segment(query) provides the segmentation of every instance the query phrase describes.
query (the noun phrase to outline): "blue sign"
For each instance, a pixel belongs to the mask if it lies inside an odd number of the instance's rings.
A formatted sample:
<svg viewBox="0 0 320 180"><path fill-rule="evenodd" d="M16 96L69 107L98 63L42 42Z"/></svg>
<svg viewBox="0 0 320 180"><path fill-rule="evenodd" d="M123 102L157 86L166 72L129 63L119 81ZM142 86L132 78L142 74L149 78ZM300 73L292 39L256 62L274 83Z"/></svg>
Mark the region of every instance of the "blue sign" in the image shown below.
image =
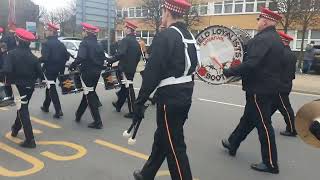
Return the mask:
<svg viewBox="0 0 320 180"><path fill-rule="evenodd" d="M76 21L78 25L82 22L90 23L91 24L99 27L103 27L114 28L115 24L116 12L116 4L115 0L77 0L76 6L77 4Z"/></svg>

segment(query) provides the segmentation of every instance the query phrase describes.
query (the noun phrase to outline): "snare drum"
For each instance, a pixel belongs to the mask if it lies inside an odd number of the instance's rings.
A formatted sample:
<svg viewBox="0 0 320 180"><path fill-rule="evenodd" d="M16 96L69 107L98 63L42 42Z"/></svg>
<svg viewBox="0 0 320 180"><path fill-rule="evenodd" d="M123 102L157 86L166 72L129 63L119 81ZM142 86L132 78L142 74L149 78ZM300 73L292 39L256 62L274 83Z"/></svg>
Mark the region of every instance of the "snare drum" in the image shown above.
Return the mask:
<svg viewBox="0 0 320 180"><path fill-rule="evenodd" d="M106 91L107 90L108 90L120 88L121 84L121 81L120 74L117 67L110 67L110 68L104 71L101 75L104 81Z"/></svg>
<svg viewBox="0 0 320 180"><path fill-rule="evenodd" d="M14 103L14 99L12 91L11 86L5 86L4 84L0 83L0 107L4 107L13 105Z"/></svg>
<svg viewBox="0 0 320 180"><path fill-rule="evenodd" d="M77 93L83 91L83 88L81 82L80 73L77 71L73 71L75 72L70 72L70 74L60 75L59 78L61 80L61 84L62 94L64 95L68 94Z"/></svg>

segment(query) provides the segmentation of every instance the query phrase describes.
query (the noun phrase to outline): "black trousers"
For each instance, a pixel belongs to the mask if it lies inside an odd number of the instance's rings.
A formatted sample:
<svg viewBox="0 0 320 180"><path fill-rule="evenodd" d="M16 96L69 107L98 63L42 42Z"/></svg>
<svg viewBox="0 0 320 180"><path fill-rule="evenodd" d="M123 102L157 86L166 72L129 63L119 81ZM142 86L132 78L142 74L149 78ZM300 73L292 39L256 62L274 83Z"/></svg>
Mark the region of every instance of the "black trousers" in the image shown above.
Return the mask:
<svg viewBox="0 0 320 180"><path fill-rule="evenodd" d="M273 100L276 95L264 95L250 94L246 94L246 103L243 116L242 116L238 125L232 133L228 139L233 150L237 150L239 147L242 141L246 139L247 135L255 128L257 129L259 137L261 148L262 159L264 164L271 168L278 168L278 164L277 151L274 130L272 126L271 117L271 108Z"/></svg>
<svg viewBox="0 0 320 180"><path fill-rule="evenodd" d="M99 124L102 123L101 120L101 118L99 110L99 104L100 102L95 90L99 80L100 76L100 71L96 71L96 72L81 72L82 78L87 87L93 87L94 89L94 91L90 91L86 96L84 93L80 104L76 112L76 116L79 118L81 118L85 111L88 106L89 106L90 111L95 123Z"/></svg>
<svg viewBox="0 0 320 180"><path fill-rule="evenodd" d="M124 85L126 84L122 84L121 87L121 89L116 93L118 97L118 99L116 103L117 107L121 109L124 104L126 100L127 98L128 100L128 105L129 113L133 113L133 107L135 99L135 94L133 86L133 84L130 84L128 88ZM128 80L133 81L134 75L134 74L125 73Z"/></svg>
<svg viewBox="0 0 320 180"><path fill-rule="evenodd" d="M183 127L188 117L188 114L191 104L182 106L166 105L161 104L157 104L157 128L154 137L154 141L151 154L148 160L145 164L141 172L145 180L153 180L155 177L157 172L161 166L164 160L167 159L167 161L172 180L192 180L192 175L186 150L186 145L184 139L184 132Z"/></svg>
<svg viewBox="0 0 320 180"><path fill-rule="evenodd" d="M34 89L33 87L17 86L19 92L21 97L26 95L26 97L21 100L24 102L26 102L26 104L22 104L21 107L21 109L17 111L17 116L12 128L18 131L22 128L23 128L26 140L26 141L30 141L29 142L34 139L33 131L31 122L28 108L29 102L32 96Z"/></svg>
<svg viewBox="0 0 320 180"><path fill-rule="evenodd" d="M272 106L271 113L272 116L278 109L283 116L286 124L286 131L294 133L296 133L295 124L295 117L293 109L291 105L289 97L289 93L279 93L278 96L276 96Z"/></svg>
<svg viewBox="0 0 320 180"><path fill-rule="evenodd" d="M60 110L61 112L61 106L57 90L55 84L51 84L50 87L50 89L46 88L45 101L44 99L43 106L44 108L49 109L52 100L53 105L57 114ZM49 81L54 81L55 83L58 76L59 73L46 73L45 75Z"/></svg>

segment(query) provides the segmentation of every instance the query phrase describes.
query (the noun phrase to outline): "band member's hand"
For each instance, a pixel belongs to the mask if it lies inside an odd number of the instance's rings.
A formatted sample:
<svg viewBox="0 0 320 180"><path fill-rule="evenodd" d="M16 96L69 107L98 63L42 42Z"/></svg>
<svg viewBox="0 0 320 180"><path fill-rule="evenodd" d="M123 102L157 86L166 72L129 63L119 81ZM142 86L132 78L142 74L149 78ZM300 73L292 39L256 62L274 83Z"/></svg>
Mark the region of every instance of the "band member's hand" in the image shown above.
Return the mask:
<svg viewBox="0 0 320 180"><path fill-rule="evenodd" d="M233 76L232 71L231 69L223 69L223 72L224 76L228 78L229 77Z"/></svg>
<svg viewBox="0 0 320 180"><path fill-rule="evenodd" d="M146 107L142 104L143 105L139 104L135 104L134 107L134 114L135 118L139 119L143 119L144 118L144 114Z"/></svg>

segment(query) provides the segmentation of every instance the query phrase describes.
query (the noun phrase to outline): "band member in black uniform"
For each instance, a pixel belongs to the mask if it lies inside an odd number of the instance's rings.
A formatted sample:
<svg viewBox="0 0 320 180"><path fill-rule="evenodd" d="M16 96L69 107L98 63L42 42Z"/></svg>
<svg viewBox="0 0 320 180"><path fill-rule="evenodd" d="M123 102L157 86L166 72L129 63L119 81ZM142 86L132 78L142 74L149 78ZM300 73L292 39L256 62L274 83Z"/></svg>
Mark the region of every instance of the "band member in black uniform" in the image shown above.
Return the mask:
<svg viewBox="0 0 320 180"><path fill-rule="evenodd" d="M297 134L295 127L295 115L292 107L290 101L289 96L292 89L292 82L295 78L296 66L297 58L294 53L295 52L292 52L289 44L293 39L293 38L286 34L282 32L278 32L285 46L284 52L283 60L282 64L283 68L281 75L281 86L280 91L273 103L271 114L273 114L278 110L280 111L283 116L286 123L286 130L279 133L284 136L290 136L295 137Z"/></svg>
<svg viewBox="0 0 320 180"><path fill-rule="evenodd" d="M4 29L1 27L0 28L0 42L3 42L1 40L3 36Z"/></svg>
<svg viewBox="0 0 320 180"><path fill-rule="evenodd" d="M29 102L33 93L36 79L42 77L42 74L40 64L37 58L33 54L29 48L30 42L35 40L35 36L30 32L23 29L17 28L16 30L17 48L9 52L3 66L3 71L6 75L8 79L7 83L16 85L17 89L18 89L21 100L21 108L18 107L16 120L12 127L12 131L11 136L16 137L20 129L23 128L26 140L21 144L22 147L29 148L35 148L36 146L32 129L28 107ZM16 102L16 104L20 104L20 103Z"/></svg>
<svg viewBox="0 0 320 180"><path fill-rule="evenodd" d="M101 71L103 69L103 65L106 58L104 52L103 47L98 44L97 37L97 33L99 32L99 28L89 24L85 23L81 23L83 29L83 33L84 39L80 44L79 49L76 60L70 65L69 69L75 69L80 64L80 70L81 76L85 84L88 89L88 95L85 90L80 104L76 113L76 122L80 122L81 118L85 111L88 105L91 112L94 122L89 124L87 127L97 129L102 129L103 127L98 107L99 107L99 100L95 90L99 80Z"/></svg>
<svg viewBox="0 0 320 180"><path fill-rule="evenodd" d="M53 117L59 119L63 114L59 98L56 87L56 81L62 69L64 69L66 62L70 59L70 55L67 50L63 43L58 40L57 36L59 28L52 24L48 23L46 29L47 42L43 43L41 52L42 56L40 59L43 64L43 69L46 77L48 81L48 85L46 89L45 99L41 108L42 112L49 112L49 108L52 100L55 109L55 113Z"/></svg>
<svg viewBox="0 0 320 180"><path fill-rule="evenodd" d="M280 15L266 8L262 8L261 13L258 19L258 29L259 33L252 39L248 42L247 49L247 56L243 63L236 67L224 70L224 74L226 77L235 76L242 76L243 84L243 89L246 93L246 104L243 116L241 117L240 122L229 138L222 141L224 147L229 150L229 154L234 156L241 143L254 128L257 128L261 146L262 160L264 162L257 164L252 164L251 168L258 171L273 173L279 173L275 136L271 121L271 115L272 101L278 94L281 84L280 77L283 70L281 64L281 59L283 56L284 46L277 32L275 27L281 19Z"/></svg>
<svg viewBox="0 0 320 180"><path fill-rule="evenodd" d="M108 59L108 63L111 64L117 61L119 61L118 67L120 72L125 80L125 83L121 85L121 89L117 92L118 100L112 103L115 108L117 112L120 112L123 105L128 98L128 105L129 113L123 117L129 118L133 118L133 104L135 100L135 93L133 87L133 81L137 66L140 60L141 54L140 46L136 38L135 34L135 30L137 26L131 22L127 21L125 27L126 37L120 41L118 52L116 54L112 59Z"/></svg>
<svg viewBox="0 0 320 180"><path fill-rule="evenodd" d="M15 35L14 37L15 31L15 27L8 27L8 31L5 32L2 37L0 41L1 42L2 42L6 43L8 51L15 49L17 45L16 44ZM4 33L4 30L3 31Z"/></svg>
<svg viewBox="0 0 320 180"><path fill-rule="evenodd" d="M172 180L192 180L192 175L186 150L186 145L184 139L183 127L188 117L189 110L191 106L193 90L194 86L193 75L199 59L197 51L198 47L192 34L187 30L187 26L183 21L183 15L192 5L185 0L165 0L162 11L162 23L168 28L160 33L153 43L153 48L150 59L146 66L143 79L142 86L135 104L135 114L136 118L144 118L143 114L144 104L152 92L156 89L157 115L157 128L154 137L154 141L151 154L141 171L134 171L134 178L137 180L151 180L155 178L157 172L166 158L167 160Z"/></svg>

